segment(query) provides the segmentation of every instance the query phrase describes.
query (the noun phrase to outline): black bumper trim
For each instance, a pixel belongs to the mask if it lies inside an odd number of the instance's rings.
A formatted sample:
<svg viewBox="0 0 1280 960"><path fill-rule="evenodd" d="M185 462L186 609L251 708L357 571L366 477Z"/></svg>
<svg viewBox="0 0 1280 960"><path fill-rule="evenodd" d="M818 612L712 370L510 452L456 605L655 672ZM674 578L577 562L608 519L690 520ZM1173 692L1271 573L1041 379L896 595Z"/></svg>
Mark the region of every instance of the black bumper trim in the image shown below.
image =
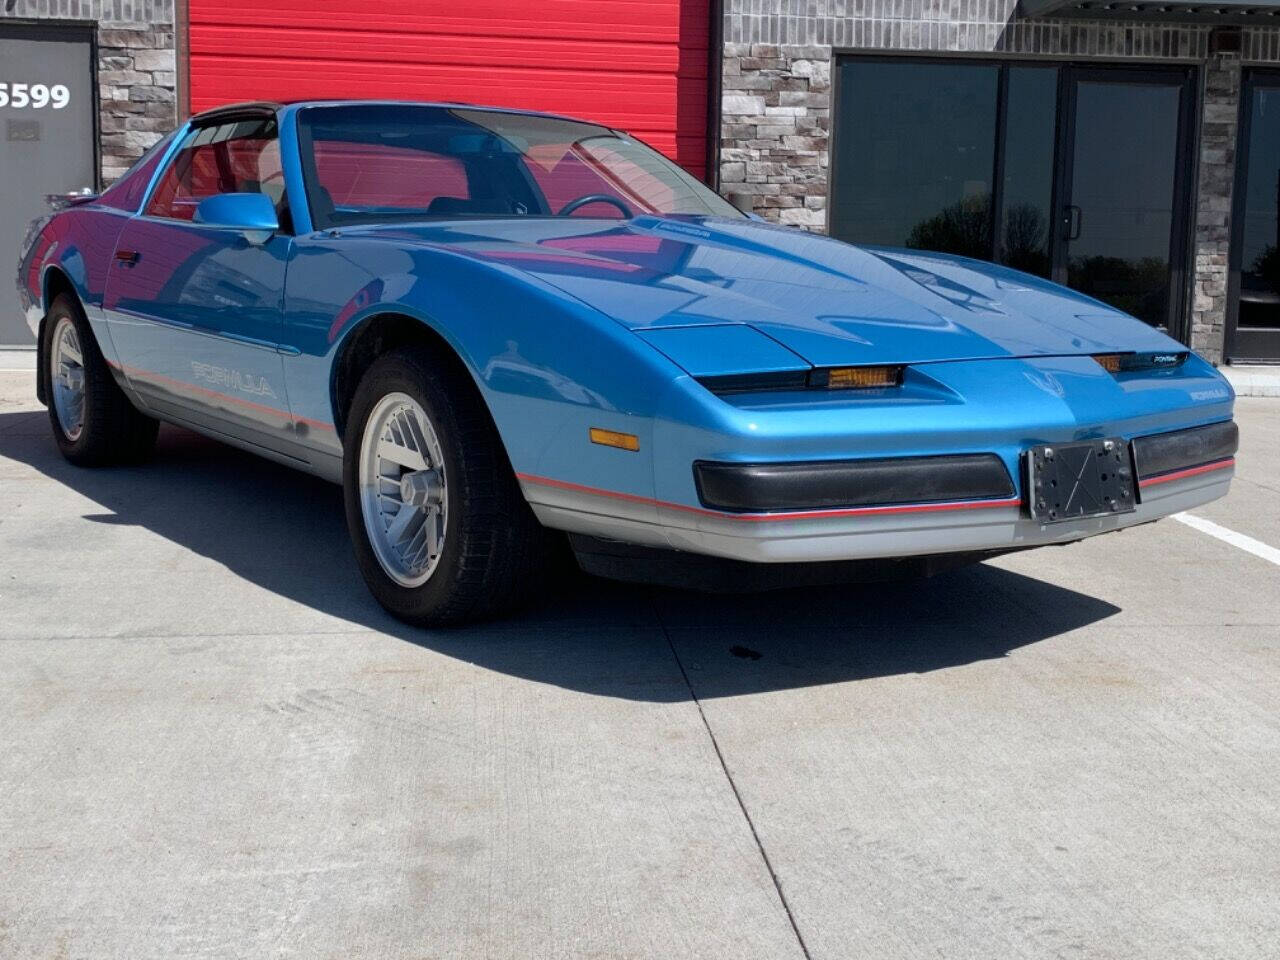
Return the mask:
<svg viewBox="0 0 1280 960"><path fill-rule="evenodd" d="M700 501L705 507L729 512L765 512L981 500L1012 499L1014 487L1006 467L995 453L897 458L754 464L738 464L701 461L694 463L694 475Z"/></svg>
<svg viewBox="0 0 1280 960"><path fill-rule="evenodd" d="M1132 443L1136 474L1140 481L1161 475L1233 457L1238 449L1238 428L1233 420L1210 425L1143 437L1135 438Z"/></svg>

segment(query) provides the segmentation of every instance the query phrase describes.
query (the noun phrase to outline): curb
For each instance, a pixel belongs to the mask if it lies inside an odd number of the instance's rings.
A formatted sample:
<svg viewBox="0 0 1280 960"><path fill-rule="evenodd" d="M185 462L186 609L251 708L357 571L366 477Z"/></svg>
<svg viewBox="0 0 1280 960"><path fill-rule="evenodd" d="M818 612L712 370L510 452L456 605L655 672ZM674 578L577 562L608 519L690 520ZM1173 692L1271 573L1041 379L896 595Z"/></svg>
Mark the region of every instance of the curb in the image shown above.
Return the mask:
<svg viewBox="0 0 1280 960"><path fill-rule="evenodd" d="M34 372L36 368L36 352L34 348L0 348L0 372Z"/></svg>
<svg viewBox="0 0 1280 960"><path fill-rule="evenodd" d="M1249 366L1242 365L1234 366L1224 365L1218 369L1230 383L1238 397L1269 398L1280 399L1280 366L1253 365Z"/></svg>

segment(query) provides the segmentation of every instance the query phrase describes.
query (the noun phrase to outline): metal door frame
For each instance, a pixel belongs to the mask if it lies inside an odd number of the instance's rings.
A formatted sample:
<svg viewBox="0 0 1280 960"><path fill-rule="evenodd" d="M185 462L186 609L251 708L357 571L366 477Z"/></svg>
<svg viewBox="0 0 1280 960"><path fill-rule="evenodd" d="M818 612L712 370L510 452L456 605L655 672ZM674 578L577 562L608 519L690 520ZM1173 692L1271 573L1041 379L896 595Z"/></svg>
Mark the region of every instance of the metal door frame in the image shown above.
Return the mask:
<svg viewBox="0 0 1280 960"><path fill-rule="evenodd" d="M0 20L0 38L10 39L73 42L87 42L90 56L90 94L94 101L90 111L93 189L96 193L102 189L101 170L101 98L99 82L97 24L93 21L51 19L47 20L15 19Z"/></svg>
<svg viewBox="0 0 1280 960"><path fill-rule="evenodd" d="M1245 197L1248 182L1249 146L1255 77L1264 79L1263 86L1280 88L1280 68L1270 67L1245 66L1241 78L1236 157L1236 168L1233 186L1228 262L1228 284L1224 325L1223 359L1229 363L1234 361L1238 339L1238 323L1240 302L1244 229ZM1237 358L1248 362L1280 362L1280 350L1274 356ZM1274 333L1274 337L1280 341L1280 333Z"/></svg>
<svg viewBox="0 0 1280 960"><path fill-rule="evenodd" d="M1051 241L1051 277L1055 283L1067 284L1067 258L1071 217L1069 203L1073 186L1078 84L1083 81L1175 86L1179 88L1178 128L1176 137L1172 219L1170 232L1168 293L1169 301L1168 335L1184 343L1189 342L1189 293L1191 230L1193 221L1192 196L1196 106L1196 68L1185 65L1155 66L1144 64L1138 66L1062 64L1059 72L1058 121L1053 194L1054 224Z"/></svg>

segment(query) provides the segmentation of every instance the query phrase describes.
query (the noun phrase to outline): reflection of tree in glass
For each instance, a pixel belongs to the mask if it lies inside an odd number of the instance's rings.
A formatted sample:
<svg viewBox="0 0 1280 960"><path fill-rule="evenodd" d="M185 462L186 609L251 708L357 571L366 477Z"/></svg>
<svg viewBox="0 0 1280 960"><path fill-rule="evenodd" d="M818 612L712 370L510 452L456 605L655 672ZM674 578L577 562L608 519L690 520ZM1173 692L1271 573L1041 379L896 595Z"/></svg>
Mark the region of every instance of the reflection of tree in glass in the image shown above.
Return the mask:
<svg viewBox="0 0 1280 960"><path fill-rule="evenodd" d="M1166 323L1168 286L1168 261L1158 257L1146 257L1136 261L1108 256L1093 256L1071 259L1069 266L1067 285L1152 324Z"/></svg>
<svg viewBox="0 0 1280 960"><path fill-rule="evenodd" d="M1152 256L1135 260L1101 255L1071 259L1068 269L1068 285L1155 325L1166 322L1168 307L1168 261ZM982 259L990 259L992 242L989 194L980 194L957 201L912 228L905 244L910 248L957 254ZM1047 278L1050 272L1047 219L1041 209L1029 204L1010 204L1004 217L1003 262L1012 267ZM1255 265L1255 270L1266 275L1280 291L1280 255L1272 247L1258 262L1269 256L1266 269Z"/></svg>
<svg viewBox="0 0 1280 960"><path fill-rule="evenodd" d="M991 259L991 240L990 195L985 193L960 200L913 227L906 241L906 247L968 256L980 259ZM1047 250L1047 224L1045 214L1033 204L1011 204L1005 214L1003 262L1016 269L1047 277L1050 271L1050 262Z"/></svg>
<svg viewBox="0 0 1280 960"><path fill-rule="evenodd" d="M1012 204L1006 211L1004 230L1004 263L1013 268L1044 277L1050 274L1050 261L1047 249L1047 224L1045 215L1037 206L1025 204Z"/></svg>
<svg viewBox="0 0 1280 960"><path fill-rule="evenodd" d="M982 259L989 259L991 246L990 196L984 193L962 199L913 227L906 241L906 246L910 248L957 254Z"/></svg>
<svg viewBox="0 0 1280 960"><path fill-rule="evenodd" d="M1272 292L1280 293L1280 248L1275 245L1270 245L1263 249L1254 262L1250 272L1258 276Z"/></svg>

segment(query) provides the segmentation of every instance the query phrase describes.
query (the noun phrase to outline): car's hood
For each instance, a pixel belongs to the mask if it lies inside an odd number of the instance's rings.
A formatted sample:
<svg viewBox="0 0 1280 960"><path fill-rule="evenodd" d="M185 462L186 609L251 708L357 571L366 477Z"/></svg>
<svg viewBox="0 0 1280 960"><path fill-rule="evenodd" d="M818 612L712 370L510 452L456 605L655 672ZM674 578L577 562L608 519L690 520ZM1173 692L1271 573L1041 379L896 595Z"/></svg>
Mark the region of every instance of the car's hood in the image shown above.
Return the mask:
<svg viewBox="0 0 1280 960"><path fill-rule="evenodd" d="M678 326L731 323L752 325L814 365L923 362L945 360L1181 349L1172 340L1142 322L1068 289L995 265L940 254L854 246L795 230L744 220L640 217L628 222L548 218L437 223L362 228L357 232L397 242L426 243L532 274L636 330Z"/></svg>

